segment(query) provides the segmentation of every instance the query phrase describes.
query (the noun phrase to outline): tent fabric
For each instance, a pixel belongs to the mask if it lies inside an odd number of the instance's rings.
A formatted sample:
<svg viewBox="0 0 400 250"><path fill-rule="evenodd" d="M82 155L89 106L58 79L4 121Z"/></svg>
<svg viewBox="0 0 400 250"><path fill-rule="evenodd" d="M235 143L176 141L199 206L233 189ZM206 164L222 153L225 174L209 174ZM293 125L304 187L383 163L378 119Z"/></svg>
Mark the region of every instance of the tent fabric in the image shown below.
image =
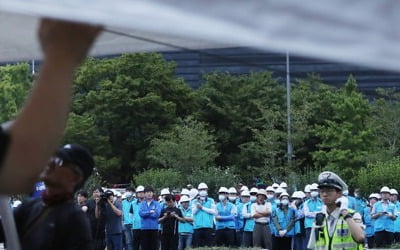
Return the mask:
<svg viewBox="0 0 400 250"><path fill-rule="evenodd" d="M331 0L309 1L288 0L284 1L267 1L257 0L251 1L233 0L203 1L193 0L180 1L176 0L133 0L94 0L90 1L78 0L59 1L47 0L0 0L0 25L1 29L0 40L0 61L23 60L40 58L35 37L35 25L38 17L45 16L104 25L107 29L145 37L151 40L160 41L191 49L216 48L235 46L248 46L271 51L282 52L289 51L294 54L344 62L385 69L399 71L400 45L400 34L396 27L400 20L400 1L394 0ZM91 55L104 55L112 53L147 51L160 51L169 49L168 47L105 32L93 50Z"/></svg>

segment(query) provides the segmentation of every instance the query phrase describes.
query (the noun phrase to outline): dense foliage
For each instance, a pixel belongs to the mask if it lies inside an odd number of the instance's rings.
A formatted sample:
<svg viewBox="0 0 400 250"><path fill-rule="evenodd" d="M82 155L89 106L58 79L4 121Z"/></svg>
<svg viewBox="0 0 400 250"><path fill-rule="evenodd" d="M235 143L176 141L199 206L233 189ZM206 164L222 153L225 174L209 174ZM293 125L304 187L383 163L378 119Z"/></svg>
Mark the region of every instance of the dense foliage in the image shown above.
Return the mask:
<svg viewBox="0 0 400 250"><path fill-rule="evenodd" d="M216 72L204 76L204 84L197 90L191 89L184 81L174 76L175 64L165 61L160 54L131 54L109 59L88 59L76 73L74 97L64 139L65 142L77 142L86 146L93 152L100 177L95 177L111 183L153 184L157 189L166 186L173 188L181 187L189 183L195 185L205 180L213 190L222 185L231 186L240 181L250 185L261 180L267 184L277 181L287 181L293 189L315 180L317 173L322 170L336 171L353 187L359 186L367 193L384 184L398 186L400 162L398 158L400 133L400 104L398 95L393 91L385 89L378 90L376 100L369 100L357 90L356 80L352 75L340 89L325 84L315 74L292 83L291 140L294 150L293 160L289 166L287 159L287 132L286 93L284 84L273 77L270 72L251 73L247 75L234 75ZM13 118L22 104L32 83L27 63L10 66L0 67L1 119L5 121Z"/></svg>

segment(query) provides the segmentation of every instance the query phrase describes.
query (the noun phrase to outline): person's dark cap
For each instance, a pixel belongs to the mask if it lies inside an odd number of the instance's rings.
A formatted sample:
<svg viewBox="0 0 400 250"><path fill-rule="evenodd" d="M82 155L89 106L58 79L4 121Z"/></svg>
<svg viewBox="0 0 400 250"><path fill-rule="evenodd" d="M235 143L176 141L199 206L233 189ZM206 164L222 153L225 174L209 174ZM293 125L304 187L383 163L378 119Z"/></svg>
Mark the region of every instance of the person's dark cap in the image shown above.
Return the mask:
<svg viewBox="0 0 400 250"><path fill-rule="evenodd" d="M144 192L154 192L154 190L151 186L147 186L144 188Z"/></svg>
<svg viewBox="0 0 400 250"><path fill-rule="evenodd" d="M78 144L66 144L58 149L56 152L55 156L58 157L64 161L64 162L73 164L77 166L82 171L83 177L83 184L92 173L94 166L95 166L94 161L92 156L87 149L82 146Z"/></svg>

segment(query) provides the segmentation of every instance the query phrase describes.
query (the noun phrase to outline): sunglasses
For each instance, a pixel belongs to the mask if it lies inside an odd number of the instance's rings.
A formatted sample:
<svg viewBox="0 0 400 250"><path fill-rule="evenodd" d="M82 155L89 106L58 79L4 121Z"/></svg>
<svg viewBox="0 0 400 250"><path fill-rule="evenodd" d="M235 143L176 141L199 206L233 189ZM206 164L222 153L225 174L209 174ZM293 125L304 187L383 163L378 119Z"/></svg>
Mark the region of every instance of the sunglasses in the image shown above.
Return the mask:
<svg viewBox="0 0 400 250"><path fill-rule="evenodd" d="M81 169L72 163L68 162L69 164L66 164L67 162L64 162L64 160L58 157L51 157L48 162L48 166L53 167L62 167L71 169L75 174L83 176Z"/></svg>

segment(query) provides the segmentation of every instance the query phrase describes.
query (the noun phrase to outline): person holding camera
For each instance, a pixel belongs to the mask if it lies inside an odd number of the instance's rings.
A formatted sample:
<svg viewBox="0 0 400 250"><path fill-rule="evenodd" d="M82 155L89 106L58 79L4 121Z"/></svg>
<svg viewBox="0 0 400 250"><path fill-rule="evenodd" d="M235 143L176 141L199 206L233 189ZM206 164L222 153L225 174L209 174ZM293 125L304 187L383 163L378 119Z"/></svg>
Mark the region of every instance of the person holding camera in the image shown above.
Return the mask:
<svg viewBox="0 0 400 250"><path fill-rule="evenodd" d="M122 208L119 202L114 201L114 194L112 190L108 190L104 193L106 198L105 209L105 222L106 238L106 242L107 250L122 250Z"/></svg>
<svg viewBox="0 0 400 250"><path fill-rule="evenodd" d="M179 237L178 230L178 222L185 222L181 210L175 206L175 198L172 194L168 194L164 196L164 200L166 207L162 208L160 213L160 217L158 220L161 226L161 240L160 238L161 244L161 250L177 250L178 248Z"/></svg>
<svg viewBox="0 0 400 250"><path fill-rule="evenodd" d="M103 189L99 186L94 186L92 194L92 199L87 200L87 208L88 206L87 214L89 218L94 246L94 250L105 250L105 205L104 198L105 198Z"/></svg>
<svg viewBox="0 0 400 250"><path fill-rule="evenodd" d="M343 196L342 191L347 190L347 186L343 180L339 176L334 173L329 171L325 171L320 174L318 178L318 186L321 198L324 204L322 212L316 214L316 217L313 223L310 239L308 244L308 248L313 249L361 249L365 239L365 235L361 226L352 219L354 214L360 215L354 211L348 208L349 205L347 197Z"/></svg>

